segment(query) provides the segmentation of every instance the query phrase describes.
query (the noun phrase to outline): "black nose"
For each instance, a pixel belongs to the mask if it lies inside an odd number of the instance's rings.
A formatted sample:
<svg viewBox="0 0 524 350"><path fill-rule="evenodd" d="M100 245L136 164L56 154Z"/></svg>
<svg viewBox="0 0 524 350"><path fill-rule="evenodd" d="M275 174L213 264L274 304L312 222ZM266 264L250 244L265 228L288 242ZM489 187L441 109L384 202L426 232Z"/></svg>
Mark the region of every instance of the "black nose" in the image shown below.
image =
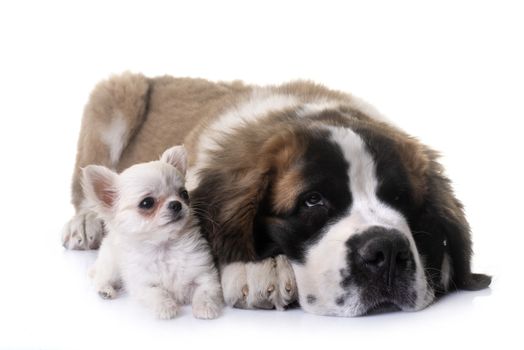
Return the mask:
<svg viewBox="0 0 524 350"><path fill-rule="evenodd" d="M377 277L382 277L386 285L389 287L393 284L396 277L406 271L411 263L412 257L408 239L400 231L393 229L389 229L377 226L369 229L362 233L353 248L357 250L357 254L361 257L361 266Z"/></svg>
<svg viewBox="0 0 524 350"><path fill-rule="evenodd" d="M176 201L173 201L169 202L168 207L174 213L178 213L182 209L182 205L181 202L174 200Z"/></svg>

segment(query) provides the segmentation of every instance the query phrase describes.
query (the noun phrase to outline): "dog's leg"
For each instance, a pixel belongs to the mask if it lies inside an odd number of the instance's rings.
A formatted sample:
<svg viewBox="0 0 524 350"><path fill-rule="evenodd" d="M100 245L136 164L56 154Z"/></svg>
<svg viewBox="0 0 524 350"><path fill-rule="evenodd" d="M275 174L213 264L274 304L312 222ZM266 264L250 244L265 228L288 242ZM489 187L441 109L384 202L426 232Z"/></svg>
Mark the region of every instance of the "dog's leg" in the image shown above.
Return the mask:
<svg viewBox="0 0 524 350"><path fill-rule="evenodd" d="M132 284L128 285L130 294L147 307L152 309L159 319L172 319L177 315L179 307L173 296L165 289L160 286L154 285L141 285L133 282Z"/></svg>
<svg viewBox="0 0 524 350"><path fill-rule="evenodd" d="M297 299L297 288L293 270L288 260L281 255L274 258L270 258L256 263L232 263L223 267L221 273L221 278L224 297L226 304L239 308L257 308L270 309L274 308L282 310Z"/></svg>
<svg viewBox="0 0 524 350"><path fill-rule="evenodd" d="M115 258L116 257L114 249L112 249L112 241L108 238L101 247L96 261L89 273L94 282L95 288L100 296L105 299L112 299L116 297L117 291L121 286L121 278L117 262Z"/></svg>
<svg viewBox="0 0 524 350"><path fill-rule="evenodd" d="M197 286L193 294L192 301L192 309L194 317L202 319L214 319L218 316L223 306L223 300L222 293L216 270L214 269L209 273L201 275L195 280Z"/></svg>
<svg viewBox="0 0 524 350"><path fill-rule="evenodd" d="M76 210L76 215L65 225L62 236L63 246L69 249L98 249L104 234L103 222L89 208L89 204L85 201L81 185L81 168L91 164L103 165L114 170L118 168L122 153L143 123L147 110L150 87L150 83L144 76L126 73L102 82L95 87L85 108L79 138L76 163L73 176L72 193L72 201Z"/></svg>

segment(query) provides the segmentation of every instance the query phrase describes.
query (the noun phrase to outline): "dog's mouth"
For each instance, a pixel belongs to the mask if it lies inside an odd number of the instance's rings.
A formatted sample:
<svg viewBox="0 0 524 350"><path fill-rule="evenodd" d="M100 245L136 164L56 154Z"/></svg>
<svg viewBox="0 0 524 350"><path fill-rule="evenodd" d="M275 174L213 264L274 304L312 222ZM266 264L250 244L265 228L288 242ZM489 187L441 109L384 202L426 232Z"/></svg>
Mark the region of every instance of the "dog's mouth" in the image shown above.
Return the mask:
<svg viewBox="0 0 524 350"><path fill-rule="evenodd" d="M168 221L164 224L164 226L168 226L173 224L178 223L186 217L183 212L180 212L170 217Z"/></svg>
<svg viewBox="0 0 524 350"><path fill-rule="evenodd" d="M384 301L376 304L372 306L366 311L361 315L364 316L368 316L394 312L399 311L401 311L401 309L398 305L391 301Z"/></svg>

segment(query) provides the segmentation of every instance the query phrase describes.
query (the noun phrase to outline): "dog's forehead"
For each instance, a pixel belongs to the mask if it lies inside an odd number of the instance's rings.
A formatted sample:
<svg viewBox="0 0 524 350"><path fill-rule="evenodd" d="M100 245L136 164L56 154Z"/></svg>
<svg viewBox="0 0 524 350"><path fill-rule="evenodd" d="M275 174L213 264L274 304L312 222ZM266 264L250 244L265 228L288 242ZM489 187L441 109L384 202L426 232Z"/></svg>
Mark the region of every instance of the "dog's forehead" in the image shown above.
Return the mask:
<svg viewBox="0 0 524 350"><path fill-rule="evenodd" d="M352 186L352 190L369 190L376 184L367 180L372 180L375 178L374 173L374 160L372 156L369 152L362 138L350 128L334 127L331 126L326 128L330 131L330 139L339 146L346 161L349 165L349 179L353 181L360 181Z"/></svg>
<svg viewBox="0 0 524 350"><path fill-rule="evenodd" d="M376 194L379 186L379 177L377 171L377 160L369 150L363 138L352 130L347 128L330 127L331 134L331 138L341 147L344 157L349 164L349 171L348 175L350 191L353 199L352 208L357 210L360 206L375 207L383 206L378 201Z"/></svg>
<svg viewBox="0 0 524 350"><path fill-rule="evenodd" d="M158 161L153 161L153 162L137 164L132 166L121 173L120 178L120 184L123 191L130 192L144 192L145 189L150 192L157 192L182 188L184 185L184 178L174 167L164 162Z"/></svg>
<svg viewBox="0 0 524 350"><path fill-rule="evenodd" d="M375 133L371 130L361 129L354 130L350 128L340 127L328 127L331 139L338 145L342 151L344 158L349 163L349 181L351 185L351 192L355 195L360 195L368 197L372 194L374 199L377 194L380 198L385 185L395 186L405 192L411 192L422 187L424 179L425 159L419 156L421 152L414 144L408 143L400 145L395 137L382 133ZM412 188L412 182L418 184L417 188Z"/></svg>
<svg viewBox="0 0 524 350"><path fill-rule="evenodd" d="M318 191L329 197L336 207L347 209L354 195L368 196L376 191L377 179L375 172L375 161L373 155L368 151L367 146L362 137L351 129L346 127L323 126L319 128L310 129L306 136L307 140L304 144L305 149L300 153L299 165L290 169L278 178L273 189L274 209L285 209L290 210L295 204L298 196L311 191Z"/></svg>
<svg viewBox="0 0 524 350"><path fill-rule="evenodd" d="M273 210L277 213L284 213L293 211L300 196L310 192L321 192L336 201L338 206L346 206L349 199L349 181L348 174L349 164L342 151L341 146L331 136L331 131L324 128L312 128L301 132L300 137L304 142L298 143L302 149L295 152L295 156L291 166L286 166L284 170L278 171L272 187Z"/></svg>

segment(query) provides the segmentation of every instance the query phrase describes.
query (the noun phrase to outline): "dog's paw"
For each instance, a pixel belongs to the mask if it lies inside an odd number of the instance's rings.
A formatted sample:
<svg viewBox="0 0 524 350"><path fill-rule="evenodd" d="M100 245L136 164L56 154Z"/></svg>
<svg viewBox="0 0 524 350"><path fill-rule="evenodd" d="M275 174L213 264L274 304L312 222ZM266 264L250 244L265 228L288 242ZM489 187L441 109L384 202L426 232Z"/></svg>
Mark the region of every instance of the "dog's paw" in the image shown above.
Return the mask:
<svg viewBox="0 0 524 350"><path fill-rule="evenodd" d="M211 300L207 301L203 301L198 303L194 303L192 306L192 311L195 318L202 319L214 319L218 317L222 308L222 303L217 303Z"/></svg>
<svg viewBox="0 0 524 350"><path fill-rule="evenodd" d="M281 255L274 258L269 258L256 263L233 263L225 266L221 272L221 278L224 297L226 304L239 308L246 308L250 309L255 308L284 310L286 306L296 301L297 297L297 288L294 273L288 259Z"/></svg>
<svg viewBox="0 0 524 350"><path fill-rule="evenodd" d="M105 233L103 221L97 217L96 213L87 210L85 211L81 211L74 216L64 227L62 234L62 244L66 249L79 250L98 249Z"/></svg>
<svg viewBox="0 0 524 350"><path fill-rule="evenodd" d="M168 320L174 318L177 314L179 309L177 303L171 298L166 298L162 300L155 306L155 313L157 317L158 318L162 320Z"/></svg>
<svg viewBox="0 0 524 350"><path fill-rule="evenodd" d="M98 289L98 293L101 298L104 299L113 299L116 297L117 293L116 289L112 286L110 285L106 285Z"/></svg>

